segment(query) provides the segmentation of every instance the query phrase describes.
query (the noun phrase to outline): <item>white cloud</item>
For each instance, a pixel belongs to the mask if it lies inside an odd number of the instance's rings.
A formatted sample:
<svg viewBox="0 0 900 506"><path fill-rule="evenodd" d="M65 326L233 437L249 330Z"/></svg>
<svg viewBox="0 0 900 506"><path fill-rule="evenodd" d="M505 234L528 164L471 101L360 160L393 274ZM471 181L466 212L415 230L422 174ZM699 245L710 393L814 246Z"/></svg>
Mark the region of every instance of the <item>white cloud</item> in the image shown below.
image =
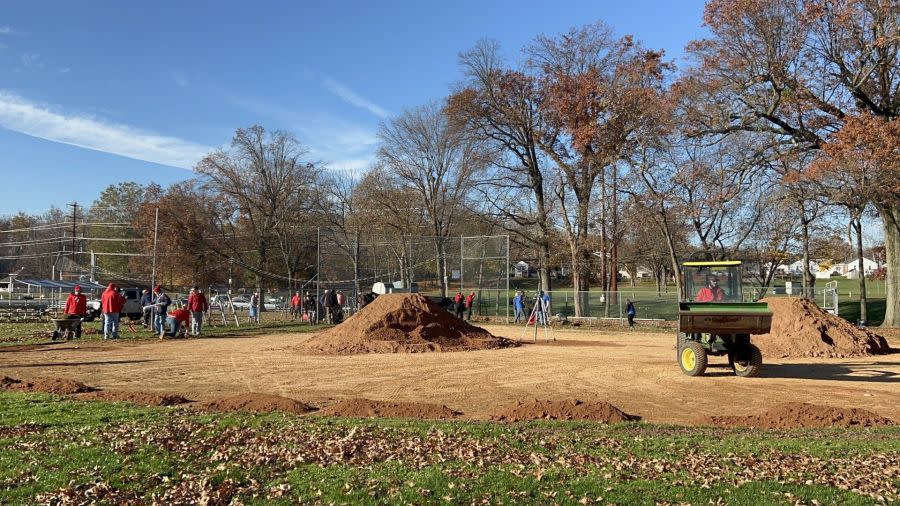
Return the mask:
<svg viewBox="0 0 900 506"><path fill-rule="evenodd" d="M67 73L71 71L71 68L69 67L63 67L58 69L58 71L61 73Z"/></svg>
<svg viewBox="0 0 900 506"><path fill-rule="evenodd" d="M5 35L12 34L15 32L14 31L10 26L6 25L7 26L0 26L0 35Z"/></svg>
<svg viewBox="0 0 900 506"><path fill-rule="evenodd" d="M364 98L348 87L327 76L322 76L321 81L324 87L330 92L350 104L367 110L373 114L383 119L391 115L391 113L385 109Z"/></svg>
<svg viewBox="0 0 900 506"><path fill-rule="evenodd" d="M325 162L328 168L335 171L348 172L355 172L360 173L371 167L375 161L375 157L365 157L363 158L354 158Z"/></svg>
<svg viewBox="0 0 900 506"><path fill-rule="evenodd" d="M94 118L74 115L65 115L11 93L0 90L0 127L39 138L130 158L176 167L190 169L210 151L210 147L175 138L144 131L130 126L105 122Z"/></svg>

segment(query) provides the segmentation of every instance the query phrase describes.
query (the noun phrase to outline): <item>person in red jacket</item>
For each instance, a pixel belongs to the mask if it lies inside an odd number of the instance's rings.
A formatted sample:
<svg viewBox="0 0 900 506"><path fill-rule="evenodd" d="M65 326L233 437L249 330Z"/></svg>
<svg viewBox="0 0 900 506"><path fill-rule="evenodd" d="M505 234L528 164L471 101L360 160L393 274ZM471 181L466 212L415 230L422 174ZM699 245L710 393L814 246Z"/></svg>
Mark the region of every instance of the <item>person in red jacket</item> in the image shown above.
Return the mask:
<svg viewBox="0 0 900 506"><path fill-rule="evenodd" d="M724 300L725 296L724 290L718 286L718 279L712 275L707 278L707 285L701 288L698 292L695 298L695 302L718 302Z"/></svg>
<svg viewBox="0 0 900 506"><path fill-rule="evenodd" d="M474 302L476 295L473 290L465 299L465 307L467 311L467 320L471 320Z"/></svg>
<svg viewBox="0 0 900 506"><path fill-rule="evenodd" d="M73 291L67 298L64 308L64 318L80 318L87 314L87 300L86 296L82 294L80 285L76 284Z"/></svg>
<svg viewBox="0 0 900 506"><path fill-rule="evenodd" d="M103 314L103 340L107 339L111 337L115 339L119 338L119 327L120 315L125 303L125 297L119 293L114 283L109 283L108 287L103 293L101 297L101 310Z"/></svg>
<svg viewBox="0 0 900 506"><path fill-rule="evenodd" d="M191 311L185 308L181 308L173 311L168 314L166 320L166 326L169 330L163 330L165 336L175 337L180 334L184 336L187 332L187 324L191 317Z"/></svg>
<svg viewBox="0 0 900 506"><path fill-rule="evenodd" d="M201 331L203 318L204 313L209 310L209 305L204 293L200 290L198 286L193 286L188 299L187 308L191 314L192 319L191 332L191 336L199 336Z"/></svg>
<svg viewBox="0 0 900 506"><path fill-rule="evenodd" d="M291 299L290 304L290 309L293 321L300 317L302 321L302 315L301 310L302 303L299 290Z"/></svg>

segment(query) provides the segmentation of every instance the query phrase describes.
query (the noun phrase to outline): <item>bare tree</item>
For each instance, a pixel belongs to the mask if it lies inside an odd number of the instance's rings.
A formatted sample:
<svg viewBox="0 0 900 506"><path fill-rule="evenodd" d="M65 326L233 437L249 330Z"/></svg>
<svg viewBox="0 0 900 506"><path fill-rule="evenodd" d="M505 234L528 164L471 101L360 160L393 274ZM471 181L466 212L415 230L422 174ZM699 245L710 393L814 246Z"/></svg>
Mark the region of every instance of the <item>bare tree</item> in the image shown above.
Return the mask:
<svg viewBox="0 0 900 506"><path fill-rule="evenodd" d="M441 296L446 297L448 272L446 256L447 242L460 209L464 204L476 178L491 163L492 153L487 150L484 143L450 121L443 107L433 103L428 105L409 110L383 124L378 133L381 143L378 155L389 176L401 186L415 191L418 201L429 221L433 233Z"/></svg>
<svg viewBox="0 0 900 506"><path fill-rule="evenodd" d="M607 173L634 148L642 128L658 119L654 105L662 87L664 74L668 67L659 52L645 50L630 37L615 39L610 29L601 22L576 29L556 38L540 36L528 50L531 65L539 74L542 109L546 118L547 130L555 135L539 137L539 147L556 165L555 193L559 207L559 213L569 245L574 289L581 295L575 298L576 316L587 315L587 292L590 287L592 258L589 246L589 232L592 202L598 192L605 194L605 188L597 189L598 178L605 178Z"/></svg>
<svg viewBox="0 0 900 506"><path fill-rule="evenodd" d="M485 211L497 217L497 223L537 249L541 287L547 291L551 291L550 268L550 246L553 224L550 215L552 205L549 198L543 158L537 146L539 134L547 138L554 136L543 123L536 80L522 71L506 68L499 54L499 45L496 41L482 40L474 48L460 54L460 62L468 78L465 88L451 96L448 102L455 119L464 122L484 139L497 145L502 154L495 159L495 168L477 188L480 197L487 205Z"/></svg>
<svg viewBox="0 0 900 506"><path fill-rule="evenodd" d="M268 132L261 126L256 125L246 129L237 129L229 149L221 149L207 155L197 166L197 172L205 177L204 186L222 195L226 202L218 218L219 228L232 255L240 260L245 256L237 246L240 242L227 240L229 234L234 237L239 222L241 231L249 236L253 247L252 269L255 273L256 290L260 293L259 306L263 310L262 276L273 248L277 248L279 231L294 223L294 218L316 176L317 166L305 160L307 152L292 134L281 131Z"/></svg>

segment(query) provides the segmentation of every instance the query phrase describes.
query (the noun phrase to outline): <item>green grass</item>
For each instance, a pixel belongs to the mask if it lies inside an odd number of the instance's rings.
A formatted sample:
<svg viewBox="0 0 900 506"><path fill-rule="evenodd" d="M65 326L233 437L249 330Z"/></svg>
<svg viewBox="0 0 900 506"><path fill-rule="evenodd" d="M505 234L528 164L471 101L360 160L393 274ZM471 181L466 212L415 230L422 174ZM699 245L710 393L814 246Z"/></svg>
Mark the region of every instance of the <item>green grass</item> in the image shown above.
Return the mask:
<svg viewBox="0 0 900 506"><path fill-rule="evenodd" d="M25 504L54 501L66 495L75 502L140 502L183 503L208 498L252 504L287 503L467 503L654 504L660 502L704 504L720 501L730 504L876 504L878 495L897 501L900 482L891 472L900 462L900 428L841 430L752 431L630 423L613 425L567 422L534 422L508 425L483 422L447 422L335 419L284 415L210 414L183 408L148 408L115 403L84 403L46 395L0 392L0 504ZM846 479L858 489L848 491L836 485Z"/></svg>

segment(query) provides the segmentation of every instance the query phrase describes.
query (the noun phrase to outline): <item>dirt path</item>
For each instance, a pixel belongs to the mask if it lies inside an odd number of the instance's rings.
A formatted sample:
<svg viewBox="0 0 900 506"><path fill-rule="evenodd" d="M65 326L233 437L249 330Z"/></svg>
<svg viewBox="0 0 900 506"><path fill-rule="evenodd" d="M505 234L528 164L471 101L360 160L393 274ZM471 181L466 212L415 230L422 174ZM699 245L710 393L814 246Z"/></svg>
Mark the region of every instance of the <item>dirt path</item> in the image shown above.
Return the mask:
<svg viewBox="0 0 900 506"><path fill-rule="evenodd" d="M466 418L487 418L491 411L512 401L532 398L604 400L653 422L692 423L707 415L744 415L764 410L779 402L798 401L868 409L900 421L900 354L860 359L803 359L766 361L762 378L734 378L723 358L713 358L707 377L691 378L682 374L675 361L674 339L666 334L592 331L555 331L556 344L529 344L520 348L471 352L416 354L379 354L348 356L302 356L285 350L308 338L307 334L270 335L262 337L176 341L102 342L0 348L0 375L23 378L53 376L74 379L102 388L177 393L196 400L251 391L278 394L320 406L347 397L443 404L463 412ZM522 327L486 326L493 334L517 339ZM891 339L892 347L900 347L897 337Z"/></svg>

